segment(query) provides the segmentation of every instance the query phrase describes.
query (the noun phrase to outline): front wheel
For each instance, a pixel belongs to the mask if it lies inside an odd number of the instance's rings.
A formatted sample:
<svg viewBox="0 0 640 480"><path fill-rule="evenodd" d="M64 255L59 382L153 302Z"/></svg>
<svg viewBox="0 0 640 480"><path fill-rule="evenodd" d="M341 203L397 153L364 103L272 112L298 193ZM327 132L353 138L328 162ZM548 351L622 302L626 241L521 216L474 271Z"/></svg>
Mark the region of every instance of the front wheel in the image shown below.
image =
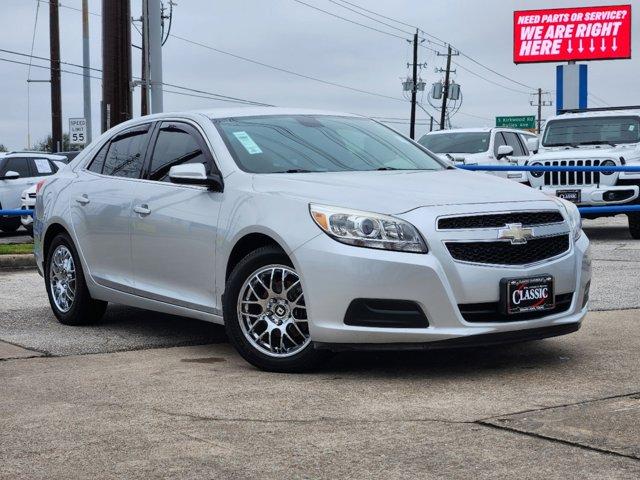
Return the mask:
<svg viewBox="0 0 640 480"><path fill-rule="evenodd" d="M280 372L301 372L310 370L318 366L326 356L326 352L315 350L310 338L309 322L301 280L285 253L277 247L263 247L249 254L235 267L228 280L224 297L224 315L226 331L231 342L243 358L255 366L264 370Z"/></svg>
<svg viewBox="0 0 640 480"><path fill-rule="evenodd" d="M50 305L56 317L64 325L81 325L95 323L102 317L106 309L107 302L96 300L91 297L85 281L84 273L75 248L69 236L65 234L59 234L52 241L46 253L45 266L45 282Z"/></svg>
<svg viewBox="0 0 640 480"><path fill-rule="evenodd" d="M640 239L640 212L634 212L632 213L628 213L628 217L629 229L632 238L636 239Z"/></svg>

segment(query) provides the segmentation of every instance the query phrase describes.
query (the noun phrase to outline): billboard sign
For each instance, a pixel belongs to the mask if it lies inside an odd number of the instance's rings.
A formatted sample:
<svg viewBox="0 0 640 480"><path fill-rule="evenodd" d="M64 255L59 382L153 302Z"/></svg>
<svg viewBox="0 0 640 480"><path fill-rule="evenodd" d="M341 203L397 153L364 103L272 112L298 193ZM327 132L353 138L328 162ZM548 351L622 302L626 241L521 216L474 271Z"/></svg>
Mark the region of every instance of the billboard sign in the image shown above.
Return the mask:
<svg viewBox="0 0 640 480"><path fill-rule="evenodd" d="M535 116L496 116L496 127L501 127L519 129L534 129L536 120Z"/></svg>
<svg viewBox="0 0 640 480"><path fill-rule="evenodd" d="M567 8L518 11L514 11L514 63L558 62L580 60L631 59L631 5Z"/></svg>

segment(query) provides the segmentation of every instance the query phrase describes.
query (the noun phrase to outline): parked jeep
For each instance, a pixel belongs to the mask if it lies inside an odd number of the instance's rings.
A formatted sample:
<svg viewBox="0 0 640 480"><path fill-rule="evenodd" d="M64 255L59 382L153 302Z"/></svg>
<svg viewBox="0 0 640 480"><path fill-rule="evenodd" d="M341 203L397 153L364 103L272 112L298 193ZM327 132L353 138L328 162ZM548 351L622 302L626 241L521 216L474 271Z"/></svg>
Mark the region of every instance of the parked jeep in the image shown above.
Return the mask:
<svg viewBox="0 0 640 480"><path fill-rule="evenodd" d="M613 107L588 109L560 114L549 119L542 134L539 152L528 161L529 166L640 166L640 107ZM528 172L529 182L532 187L583 206L597 206L631 204L640 204L640 172L615 172ZM628 212L628 216L630 232L633 238L640 239L640 212ZM594 218L608 214L587 216L587 218Z"/></svg>

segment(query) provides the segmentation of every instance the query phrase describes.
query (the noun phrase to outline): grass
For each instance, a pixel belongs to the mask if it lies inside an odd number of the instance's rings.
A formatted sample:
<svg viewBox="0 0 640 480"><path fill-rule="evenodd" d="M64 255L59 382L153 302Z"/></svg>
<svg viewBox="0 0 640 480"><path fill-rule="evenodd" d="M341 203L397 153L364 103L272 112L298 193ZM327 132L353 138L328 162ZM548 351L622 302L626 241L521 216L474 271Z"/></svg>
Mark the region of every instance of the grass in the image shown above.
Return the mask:
<svg viewBox="0 0 640 480"><path fill-rule="evenodd" d="M33 253L33 243L21 244L0 244L0 255L23 254L28 254Z"/></svg>

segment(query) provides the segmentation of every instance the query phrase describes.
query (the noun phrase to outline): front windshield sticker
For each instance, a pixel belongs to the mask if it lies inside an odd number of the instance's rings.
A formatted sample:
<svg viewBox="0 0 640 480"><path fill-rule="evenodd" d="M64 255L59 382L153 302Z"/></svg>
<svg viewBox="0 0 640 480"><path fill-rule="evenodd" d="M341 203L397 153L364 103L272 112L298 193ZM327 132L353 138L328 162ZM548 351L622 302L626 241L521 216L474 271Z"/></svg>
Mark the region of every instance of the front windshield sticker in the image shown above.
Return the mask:
<svg viewBox="0 0 640 480"><path fill-rule="evenodd" d="M635 130L635 125L631 124L630 124L628 128L628 130L632 132L633 131Z"/></svg>
<svg viewBox="0 0 640 480"><path fill-rule="evenodd" d="M250 155L263 153L259 146L255 143L253 139L244 131L239 131L237 132L233 132L233 134L243 146L247 151Z"/></svg>

